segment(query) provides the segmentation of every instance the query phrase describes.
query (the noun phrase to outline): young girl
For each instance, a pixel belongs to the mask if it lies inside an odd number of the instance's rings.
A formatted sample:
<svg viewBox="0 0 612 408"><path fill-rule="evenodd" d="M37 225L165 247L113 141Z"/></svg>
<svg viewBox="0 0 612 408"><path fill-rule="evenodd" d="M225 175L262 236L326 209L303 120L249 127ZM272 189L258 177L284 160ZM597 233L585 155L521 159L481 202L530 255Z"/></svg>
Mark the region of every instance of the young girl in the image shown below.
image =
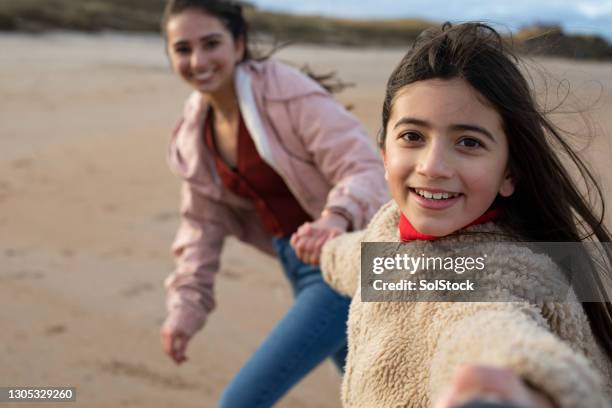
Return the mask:
<svg viewBox="0 0 612 408"><path fill-rule="evenodd" d="M295 69L271 60L252 60L248 47L247 27L239 4L221 0L169 0L163 24L168 54L174 71L194 88L170 144L169 165L184 180L182 194L182 221L173 246L178 268L166 280L168 315L161 331L162 348L177 364L186 361L185 350L190 339L199 330L214 307L213 286L225 237L231 235L279 258L295 295L294 305L226 389L220 402L223 407L268 407L325 358L331 356L339 368L343 369L346 353L346 321L350 299L335 293L323 280L317 266L320 249L326 240L350 229L362 229L388 196L382 163L359 123L317 83Z"/></svg>
<svg viewBox="0 0 612 408"><path fill-rule="evenodd" d="M380 144L392 201L380 209L365 231L348 233L325 244L321 264L325 279L334 287L352 298L348 325L349 349L341 399L346 407L452 407L471 400L493 400L522 407L609 407L612 343L612 327L610 301L594 268L580 276L581 288L573 287L581 300L596 295L600 302L542 303L538 307L525 289L537 277L560 272L548 256L532 252L517 241L581 242L590 236L601 242L610 242L610 234L577 189L552 148L553 142L578 166L588 186L598 186L582 162L560 136L559 132L537 109L528 84L518 69L518 62L497 33L485 24L469 23L453 26L447 24L422 34L389 78L383 109ZM406 252L415 258L465 244L486 243L512 238L518 246L500 248L486 262L487 270L498 271L499 288L508 291L513 302L363 302L359 278L360 242L407 242ZM431 276L421 267L415 275ZM604 255L608 262L612 257L608 246Z"/></svg>

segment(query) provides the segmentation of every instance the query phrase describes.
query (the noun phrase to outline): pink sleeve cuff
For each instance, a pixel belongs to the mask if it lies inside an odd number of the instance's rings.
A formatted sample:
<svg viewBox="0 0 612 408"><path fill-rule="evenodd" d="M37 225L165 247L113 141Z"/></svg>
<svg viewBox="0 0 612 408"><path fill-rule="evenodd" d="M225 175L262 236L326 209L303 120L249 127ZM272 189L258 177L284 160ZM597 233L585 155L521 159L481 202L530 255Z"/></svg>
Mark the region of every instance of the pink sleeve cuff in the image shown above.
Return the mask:
<svg viewBox="0 0 612 408"><path fill-rule="evenodd" d="M188 336L191 337L204 326L207 316L205 309L197 309L187 305L173 308L168 314L168 315L162 327L182 332Z"/></svg>

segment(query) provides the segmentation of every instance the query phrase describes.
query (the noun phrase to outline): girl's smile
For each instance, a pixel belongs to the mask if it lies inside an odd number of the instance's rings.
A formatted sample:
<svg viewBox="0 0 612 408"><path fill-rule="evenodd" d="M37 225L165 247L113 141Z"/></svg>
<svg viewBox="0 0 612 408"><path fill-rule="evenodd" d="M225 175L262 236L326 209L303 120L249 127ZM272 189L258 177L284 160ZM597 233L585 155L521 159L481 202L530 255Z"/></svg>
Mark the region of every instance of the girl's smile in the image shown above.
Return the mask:
<svg viewBox="0 0 612 408"><path fill-rule="evenodd" d="M419 188L409 188L410 193L414 195L413 199L420 205L426 209L439 210L445 209L457 203L457 201L461 198L462 194L458 193L449 192L441 190L435 190Z"/></svg>
<svg viewBox="0 0 612 408"><path fill-rule="evenodd" d="M433 79L413 83L400 90L394 100L391 114L386 131L387 135L383 151L387 178L392 196L413 226L421 233L436 236L445 236L466 226L486 212L498 195L509 196L514 192L514 184L507 171L508 145L501 118L467 82L461 79L444 80Z"/></svg>

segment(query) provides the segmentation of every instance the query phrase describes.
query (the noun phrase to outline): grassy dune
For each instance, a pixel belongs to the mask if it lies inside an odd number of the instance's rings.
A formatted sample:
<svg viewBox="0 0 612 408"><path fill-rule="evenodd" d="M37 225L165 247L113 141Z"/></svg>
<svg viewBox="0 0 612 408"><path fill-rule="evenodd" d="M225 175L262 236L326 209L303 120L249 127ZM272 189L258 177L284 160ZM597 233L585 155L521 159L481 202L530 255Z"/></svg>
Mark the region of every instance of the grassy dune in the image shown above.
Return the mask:
<svg viewBox="0 0 612 408"><path fill-rule="evenodd" d="M0 30L32 31L36 32L52 29L64 29L84 31L96 31L106 29L125 31L158 31L160 18L164 2L164 0L5 0L0 0Z"/></svg>
<svg viewBox="0 0 612 408"><path fill-rule="evenodd" d="M436 23L414 19L388 20L356 20L332 18L325 18L318 16L300 16L262 11L251 9L246 12L250 23L255 30L281 40L315 43L328 43L355 46L372 46L381 45L385 46L404 45L413 40L423 30Z"/></svg>
<svg viewBox="0 0 612 408"><path fill-rule="evenodd" d="M52 29L64 29L86 31L113 30L137 32L158 32L160 20L165 1L161 0L0 0L0 30L39 32ZM270 12L247 6L246 13L252 28L256 33L282 41L322 44L336 44L352 46L391 46L408 44L424 29L436 23L414 19L380 20L358 20L304 16ZM601 37L568 35L556 26L525 29L515 36L524 51L531 54L560 56L570 58L612 60L612 46Z"/></svg>

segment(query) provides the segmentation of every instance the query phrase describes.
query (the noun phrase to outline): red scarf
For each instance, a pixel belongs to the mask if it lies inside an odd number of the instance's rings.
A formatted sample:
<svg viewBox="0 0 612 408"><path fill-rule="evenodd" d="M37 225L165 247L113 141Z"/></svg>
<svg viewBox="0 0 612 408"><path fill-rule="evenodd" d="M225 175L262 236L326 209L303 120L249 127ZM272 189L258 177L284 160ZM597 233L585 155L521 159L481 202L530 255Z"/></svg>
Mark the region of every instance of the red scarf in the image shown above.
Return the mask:
<svg viewBox="0 0 612 408"><path fill-rule="evenodd" d="M412 225L402 212L401 215L399 225L400 239L404 242L416 240L434 240L440 238L435 236L419 233ZM500 208L494 208L486 211L485 213L465 227L466 228L473 225L485 223L497 219L501 213Z"/></svg>

